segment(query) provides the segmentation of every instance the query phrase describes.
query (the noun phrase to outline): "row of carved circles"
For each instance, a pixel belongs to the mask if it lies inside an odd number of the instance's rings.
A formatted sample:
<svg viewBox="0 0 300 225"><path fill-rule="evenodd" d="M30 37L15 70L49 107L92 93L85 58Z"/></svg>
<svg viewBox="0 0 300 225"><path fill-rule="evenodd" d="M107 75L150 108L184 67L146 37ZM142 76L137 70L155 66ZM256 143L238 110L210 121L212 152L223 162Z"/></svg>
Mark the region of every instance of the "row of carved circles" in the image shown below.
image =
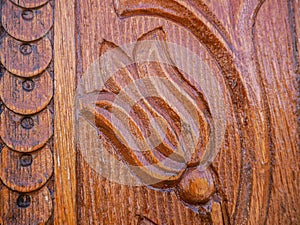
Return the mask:
<svg viewBox="0 0 300 225"><path fill-rule="evenodd" d="M52 213L52 197L46 184L53 174L53 159L51 149L51 144L48 143L53 134L52 110L49 105L53 96L53 79L47 70L52 60L52 45L47 35L53 26L53 8L48 0L5 0L2 4L2 25L6 33L1 41L0 50L0 60L6 71L0 77L0 98L3 104L0 115L0 137L5 145L0 154L0 178L4 185L0 189L0 205L5 210L0 210L0 224L42 224L49 220Z"/></svg>

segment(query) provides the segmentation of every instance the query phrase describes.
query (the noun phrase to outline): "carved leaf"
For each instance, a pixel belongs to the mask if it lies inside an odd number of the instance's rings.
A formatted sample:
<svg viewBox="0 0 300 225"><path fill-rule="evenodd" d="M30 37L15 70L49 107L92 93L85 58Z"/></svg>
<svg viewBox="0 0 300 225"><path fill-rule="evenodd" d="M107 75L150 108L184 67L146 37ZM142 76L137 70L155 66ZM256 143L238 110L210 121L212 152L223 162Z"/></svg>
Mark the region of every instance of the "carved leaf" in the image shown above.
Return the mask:
<svg viewBox="0 0 300 225"><path fill-rule="evenodd" d="M118 156L144 184L162 188L169 188L175 186L188 166L198 165L203 158L209 139L211 128L211 117L207 103L200 91L189 82L173 63L166 42L166 36L162 28L158 28L145 34L139 38L133 49L133 55L132 59L118 47L107 41L103 41L100 52L101 57L113 49L118 55L117 59L121 69L114 74L105 82L104 87L97 96L96 107L92 113L95 117L95 123L100 133L100 136L112 145Z"/></svg>

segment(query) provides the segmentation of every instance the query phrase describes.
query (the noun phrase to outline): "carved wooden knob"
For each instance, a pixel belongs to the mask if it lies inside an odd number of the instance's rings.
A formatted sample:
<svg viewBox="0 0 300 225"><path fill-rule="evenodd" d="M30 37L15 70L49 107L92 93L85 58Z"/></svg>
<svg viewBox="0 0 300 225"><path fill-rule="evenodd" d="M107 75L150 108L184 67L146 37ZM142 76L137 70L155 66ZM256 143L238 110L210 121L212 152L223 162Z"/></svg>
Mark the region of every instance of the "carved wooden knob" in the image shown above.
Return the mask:
<svg viewBox="0 0 300 225"><path fill-rule="evenodd" d="M182 200L183 200L188 203L194 204L205 203L209 200L211 195L215 192L215 188L213 180L211 173L207 170L201 171L196 168L192 168L187 170L183 177L178 186L178 192Z"/></svg>

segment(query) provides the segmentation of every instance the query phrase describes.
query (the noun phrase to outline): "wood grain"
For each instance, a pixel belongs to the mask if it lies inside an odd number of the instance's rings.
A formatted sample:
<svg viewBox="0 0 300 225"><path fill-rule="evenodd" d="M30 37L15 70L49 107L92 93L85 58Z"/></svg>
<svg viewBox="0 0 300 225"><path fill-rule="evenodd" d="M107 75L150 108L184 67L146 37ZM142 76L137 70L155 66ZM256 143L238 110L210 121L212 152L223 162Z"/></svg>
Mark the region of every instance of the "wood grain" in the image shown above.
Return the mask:
<svg viewBox="0 0 300 225"><path fill-rule="evenodd" d="M9 0L3 2L2 9L2 24L7 33L19 40L25 41L27 42L36 40L46 35L51 28L53 24L53 10L52 6L48 3L42 7L38 8L24 10L24 9L14 4Z"/></svg>
<svg viewBox="0 0 300 225"><path fill-rule="evenodd" d="M75 31L75 1L56 0L55 3L55 18L54 31L55 35L54 46L54 70L57 75L55 78L55 90L54 97L55 109L57 112L54 122L54 131L55 135L54 140L54 146L55 150L54 155L55 170L54 168L55 180L55 193L54 216L54 224L77 224L76 216L76 193L77 185L75 174L76 176L76 152L74 140L75 136L73 118L74 120L74 111L73 106L74 102L76 75L76 64Z"/></svg>
<svg viewBox="0 0 300 225"><path fill-rule="evenodd" d="M2 149L0 163L1 161L0 177L2 181L6 186L15 191L26 193L38 190L45 185L52 175L53 171L53 160L52 153L49 147L45 145L45 147L41 149L30 154L25 154L13 151L6 147Z"/></svg>
<svg viewBox="0 0 300 225"><path fill-rule="evenodd" d="M177 0L54 0L4 0L2 6L0 93L0 155L0 224L132 224L141 225L222 224L226 225L263 224L300 224L299 115L299 62L300 0L191 0L187 1ZM135 93L144 94L153 89L160 98L151 96L139 101L127 112L124 105L116 107L115 101L127 85L152 76L162 78L167 82L149 82ZM194 108L197 116L192 117L193 128L200 133L196 150L187 161L181 153L180 134L183 125L178 122L187 119L180 107L190 110ZM98 79L89 79L89 73L95 62L114 50L118 56L101 65L100 69L108 67L111 63L121 65L122 69L115 72L105 84L99 87ZM217 111L224 111L224 131L219 148L213 150L213 158L207 155L205 149L215 131L214 105ZM179 56L158 41L174 43L193 52L200 59L195 63L189 55L182 64L172 65ZM88 104L90 111L83 117L75 107L79 96L84 98L89 90L78 93L86 83L93 94L97 93L97 101ZM118 179L124 177L125 166L131 180L113 179L102 172L105 168ZM137 145L147 150L141 153L129 145L131 135L135 138ZM163 140L160 146L153 147L147 143L149 135L155 140ZM78 126L83 119L88 119L94 131ZM153 56L168 59L167 63L148 61ZM221 104L211 96L217 97L218 90L224 95ZM113 160L104 160L104 167L101 152L107 152ZM110 115L117 111L118 124L111 120ZM131 95L125 92L122 98L132 103ZM153 118L159 118L159 127L152 125ZM144 41L154 41L155 45L147 45ZM212 85L208 77L213 77L216 84ZM131 184L132 179L138 182L139 187ZM206 78L194 74L209 74ZM51 30L54 12L54 31ZM100 81L104 80L106 74L101 74ZM100 143L101 149L92 149ZM139 165L140 171L131 168ZM199 64L207 66L198 70ZM185 138L186 143L191 144L191 140ZM170 161L163 161L171 155ZM166 136L160 137L163 130ZM188 73L179 68L187 69Z"/></svg>
<svg viewBox="0 0 300 225"><path fill-rule="evenodd" d="M1 68L0 81L1 85L0 96L0 111L1 161L0 165L1 169L0 176L1 180L0 195L0 224L43 224L52 223L53 205L53 181L52 177L53 171L53 146L52 142L53 128L53 105L51 101L53 94L52 44L53 38L53 33L51 29L53 21L53 8L52 1L38 8L30 9L14 4L10 1L4 0L1 4L1 41L0 54Z"/></svg>
<svg viewBox="0 0 300 225"><path fill-rule="evenodd" d="M280 80L292 81L289 87L293 87L295 80L290 68L279 70L280 65L273 67L272 71L263 71L262 68L273 63L264 64L263 59L254 57L257 53L261 54L262 49L258 49L258 45L272 46L272 43L278 43L278 38L256 41L258 18L264 18L273 13L272 20L262 19L266 23L260 30L269 30L265 27L272 27L275 31L278 25L285 29L280 34L290 36L287 5L279 1L274 2L268 1L224 1L211 3L203 1L190 1L194 4L177 1L119 1L109 2L101 2L94 1L91 5L79 0L78 15L79 20L78 31L80 35L78 47L79 77L99 57L98 52L103 39L110 41L119 46L129 42L135 42L142 35L158 27L163 27L171 41L185 45L192 49L196 49L210 60L210 67L215 63L221 68L221 77L226 83L225 89L229 111L227 117L228 126L226 132L224 144L213 165L216 176L215 180L217 191L217 197L222 200L220 204L214 204L209 216L205 216L206 210L199 209L199 214L193 218L180 220L182 208L180 201L176 213L168 212L168 204L155 204L156 210L145 210L142 214L140 209L134 208L126 196L132 196L139 206L143 201L147 205L153 206L151 195L167 197L167 194L156 191L147 198L139 197L136 190L143 195L149 189L123 187L96 176L95 172L84 162L85 158L81 156L78 162L78 181L79 187L78 214L86 215L93 214L89 222L81 220L83 224L90 224L99 221L112 224L122 221L126 224L135 219L126 213L125 209L129 207L140 215L139 223L169 224L192 223L197 219L206 218L202 221L210 223L239 224L258 224L273 223L274 208L281 206L292 209L298 198L297 192L298 188L291 180L285 181L292 189L288 194L293 200L283 203L276 202L277 197L273 197L280 176L278 172L274 174L276 170L284 170L283 166L274 162L286 162L295 153L296 139L295 127L291 126L285 129L291 134L284 134L279 137L274 133L279 127L273 124L274 118L281 120L282 116L272 116L277 106L270 98L279 83L269 86L264 82L272 80L275 74L282 74ZM280 144L273 141L277 139L295 144L291 155L276 159L280 153ZM298 220L296 210L285 214L277 214L284 218L286 223L296 224ZM286 58L293 59L292 47L280 51L290 54ZM103 198L97 187L105 187L107 198ZM227 17L223 7L231 9L234 15ZM293 109L297 103L287 101L287 96L283 101ZM282 46L291 44L292 37L282 41ZM98 209L103 213L107 212L112 216L104 217L96 213ZM285 88L290 92L289 96L296 96L296 89ZM123 197L119 193L118 188L124 188L127 194ZM285 179L296 179L291 170ZM105 211L102 207L101 202L108 202L109 206ZM294 111L289 112L281 110L284 115L296 115ZM268 4L279 4L278 9L266 6ZM262 56L272 58L272 50ZM209 53L199 45L199 41L208 48ZM112 151L112 146L106 144L107 151ZM166 214L172 214L170 219L164 220ZM295 117L285 123L289 124L297 119ZM277 15L285 15L282 22ZM180 24L187 28L188 32L183 28L175 24ZM284 65L293 65L294 63L290 61ZM114 9L121 18L116 18ZM292 164L297 171L296 166L295 160ZM220 69L216 69L216 74L220 73Z"/></svg>
<svg viewBox="0 0 300 225"><path fill-rule="evenodd" d="M201 218L196 215L193 211L185 207L183 203L178 198L175 193L164 193L159 191L149 190L145 187L139 188L121 186L100 178L94 179L96 174L86 163L82 163L84 159L81 155L80 160L78 177L80 184L79 189L78 214L87 216L93 214L89 221L79 220L84 224L95 224L99 221L105 224L115 224L122 223L127 224L136 223L139 217L134 214L146 217L150 220L158 224L196 224L201 223ZM135 42L139 37L156 28L163 26L167 33L168 38L175 43L179 34L185 37L189 37L189 41L197 44L196 40L186 34L185 30L179 30L178 26L159 19L152 18L143 19L145 18L131 18L121 24L113 11L105 10L113 5L108 2L95 2L96 6L92 7L83 2L79 8L83 10L80 22L82 23L80 35L81 41L80 46L84 46L80 50L83 72L95 60L99 57L99 50L102 38L111 41L120 46L129 42ZM102 24L94 24L92 21L96 18L88 16L91 12L92 15L100 15L104 14L108 16L99 19L114 21L113 25L100 28L95 28ZM219 75L220 73L212 61L208 63L214 68L214 72ZM131 27L134 25L140 28L131 33ZM186 43L183 37L180 44L191 46L187 41ZM106 213L109 215L119 215L116 217L111 216L105 217L100 216ZM121 205L118 200L124 195L124 200ZM124 189L124 194L120 195L119 188ZM92 24L94 28L84 26L84 24ZM103 187L106 191L103 193L98 187ZM100 213L92 213L96 211L100 209ZM86 47L91 44L94 46L90 48ZM98 33L97 30L102 30L102 33ZM95 42L95 37L100 41ZM109 202L108 206L103 202ZM139 23L144 25L139 27ZM114 164L110 166L114 169ZM110 194L105 194L108 190ZM125 196L130 196L128 200ZM209 58L208 53L205 57ZM109 145L105 148L110 149ZM84 185L89 182L89 185Z"/></svg>
<svg viewBox="0 0 300 225"><path fill-rule="evenodd" d="M47 0L10 0L14 3L24 8L36 8L45 4L49 1Z"/></svg>
<svg viewBox="0 0 300 225"><path fill-rule="evenodd" d="M270 113L274 154L272 181L271 198L269 204L269 212L267 224L298 224L300 218L297 205L300 201L299 188L299 139L299 128L296 122L291 121L297 121L297 101L296 97L297 89L296 77L300 75L295 68L294 60L295 60L293 45L293 36L297 35L294 30L290 30L289 9L286 3L279 1L274 4L271 2L266 1L260 10L257 17L255 26L254 41L256 45L257 58L264 85L266 91L267 101L270 108ZM270 19L266 21L264 15L270 14ZM271 45L265 43L272 43ZM280 17L275 15L281 15Z"/></svg>
<svg viewBox="0 0 300 225"><path fill-rule="evenodd" d="M28 195L26 194L21 194L12 191L6 187L3 187L0 191L0 203L3 208L1 209L0 214L0 223L6 225L6 224L15 225L41 224L46 224L52 214L52 201L51 197L50 192L46 186L41 189Z"/></svg>
<svg viewBox="0 0 300 225"><path fill-rule="evenodd" d="M53 81L49 73L46 71L39 76L32 78L23 78L17 77L10 73L6 72L1 80L0 87L0 95L2 100L7 107L11 110L17 113L25 115L29 115L35 112L39 112L48 106L53 96Z"/></svg>
<svg viewBox="0 0 300 225"><path fill-rule="evenodd" d="M17 114L7 109L1 114L1 125L0 134L2 139L8 147L17 151L22 152L31 152L37 150L45 145L53 135L52 120L52 116L50 110L46 109L32 116L25 116Z"/></svg>
<svg viewBox="0 0 300 225"><path fill-rule="evenodd" d="M0 52L0 57L2 63L8 71L18 76L25 77L31 77L37 75L45 70L49 65L51 61L52 57L52 48L50 40L46 37L34 42L28 43L24 43L20 41L14 39L7 35L2 41Z"/></svg>

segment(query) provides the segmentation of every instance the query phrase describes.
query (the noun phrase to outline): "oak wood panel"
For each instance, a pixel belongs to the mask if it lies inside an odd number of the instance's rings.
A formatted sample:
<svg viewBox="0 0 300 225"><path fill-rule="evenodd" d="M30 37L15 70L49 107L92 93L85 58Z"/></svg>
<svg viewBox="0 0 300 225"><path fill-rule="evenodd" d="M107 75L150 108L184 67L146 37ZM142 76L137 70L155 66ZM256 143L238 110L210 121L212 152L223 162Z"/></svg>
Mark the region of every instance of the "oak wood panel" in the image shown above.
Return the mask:
<svg viewBox="0 0 300 225"><path fill-rule="evenodd" d="M74 102L76 75L76 60L75 37L75 23L76 19L75 14L75 5L74 1L57 0L55 3L55 19L54 30L55 34L54 47L54 72L59 75L55 77L55 92L54 99L55 109L58 112L55 117L54 126L54 131L55 135L54 142L55 151L54 155L55 169L55 187L54 216L54 224L77 224L76 205L76 163L76 150L74 142L75 137L73 120L74 116L73 106Z"/></svg>
<svg viewBox="0 0 300 225"><path fill-rule="evenodd" d="M293 47L293 39L296 34L291 28L293 22L289 19L291 10L299 10L299 2L297 3L298 7L292 9L284 2L279 1L274 4L270 2L265 2L257 16L254 37L254 41L257 47L256 51L260 72L262 76L268 102L270 109L270 114L272 129L273 150L274 157L273 168L271 197L269 205L270 206L267 224L298 224L300 217L298 212L300 198L298 185L300 181L299 172L299 128L297 123L293 123L290 121L297 121L297 101L296 94L298 89L296 77L300 75L297 71L297 63L295 63L296 56ZM269 13L269 20L265 20L264 15ZM280 17L275 15L281 15Z"/></svg>
<svg viewBox="0 0 300 225"><path fill-rule="evenodd" d="M178 199L175 193L165 193L151 190L146 187L128 187L111 182L99 176L89 165L84 162L84 158L80 154L78 169L78 215L83 215L79 218L79 223L84 224L137 224L141 222L141 218L148 218L143 221L152 221L156 224L197 224L201 223L201 219L195 213L184 206ZM158 19L150 18L143 19L139 18L130 19L130 22L123 21L124 25L119 24L119 20L114 12L112 2L100 2L96 1L92 4L82 1L77 9L81 9L78 14L80 19L80 48L78 53L82 62L82 69L79 64L79 74L84 76L84 72L92 62L99 57L101 44L104 39L111 41L121 46L123 44L136 41L138 37L163 24L172 28L176 25ZM168 35L175 42L177 35L183 35L184 31L180 31L176 30ZM136 30L132 28L132 33L131 31L132 24L145 24L141 28ZM114 23L110 26L103 26L108 23ZM98 23L93 23L94 20L103 21ZM190 44L183 41L183 45ZM96 15L96 18L87 15L92 15ZM90 27L85 25L90 23ZM218 74L218 68L215 69Z"/></svg>
<svg viewBox="0 0 300 225"><path fill-rule="evenodd" d="M223 197L225 208L223 216L224 223L263 223L267 220L271 225L274 211L272 208L285 204L277 202L272 205L274 188L277 184L275 178L281 176L272 174L276 169L283 170L281 166L273 163L278 155L274 142L279 137L275 135L278 127L270 123L274 120L273 114L277 105L272 105L266 97L270 94L270 89L263 80L270 78L270 72L263 72L260 65L262 59L252 58L260 51L257 46L256 39L258 18L261 16L265 22L275 29L277 24L281 24L286 29L280 33L290 36L287 4L278 1L280 11L266 6L265 1L247 1L243 2L229 1L201 3L194 1L200 8L213 26L219 27L231 53L241 75L246 91L245 96L239 88L238 93L251 102L251 109L247 107L247 122L251 129L249 135L255 135L254 139L245 140L237 130L240 122L236 121L235 115L228 115L228 119L231 123L226 132L226 141L214 163L220 187L219 194ZM193 40L190 34L172 22L166 20L162 14L162 19L147 16L147 10L141 11L142 17L129 17L135 13L124 14L125 18L119 19L115 14L115 8L119 15L123 16L113 4L109 1L87 3L80 0L77 7L78 27L78 75L81 76L90 64L99 57L99 49L103 39L111 41L120 46L127 42L135 42L140 36L157 27L163 27L172 41L176 41L193 49L200 48L197 40ZM140 223L177 224L176 220L181 217L180 210L175 212L175 216L166 218L165 214L174 214L165 207L154 203L156 210L143 210L135 208L146 199L135 195L139 193L150 193L148 201L151 202L151 196L165 196L169 194L150 190L144 187L138 189L121 186L111 183L100 177L85 163L83 157L79 156L77 173L79 185L78 214L86 215L90 220L80 222L89 224L101 221L112 224L122 221L130 224L132 220ZM295 189L288 194L293 199L285 203L287 208L291 208L297 201L297 185L293 185ZM295 211L283 216L287 221L294 223L298 220ZM132 215L128 218L128 207L135 211L151 215L138 217ZM253 144L253 148L241 150L240 141L245 141ZM285 68L286 77L281 79L295 81L289 68ZM264 20L271 10L274 14L275 22L271 23L270 20ZM290 149L295 155L296 135L294 131L293 141L288 142L295 145ZM224 5L235 13L229 18L224 10ZM277 37L271 41L261 40L264 45L269 46L271 42L278 42ZM98 193L101 186L110 193L102 195ZM127 196L134 195L134 202L128 202ZM275 15L284 15L285 21L277 21L279 17ZM125 189L125 197L119 193L118 188ZM125 3L124 8L135 1L119 1ZM278 68L274 68L271 74L279 74ZM292 53L287 49L282 52L289 52L289 59L293 58ZM291 89L291 96L296 96L296 89ZM282 41L282 45L290 43L291 39ZM287 134L280 137L281 141L287 139ZM157 1L144 1L152 5ZM144 7L140 4L137 8L137 14L139 14L138 9ZM289 159L280 157L279 162ZM291 170L288 178L293 179ZM103 216L104 212L108 213L108 217ZM266 7L267 11L262 11L262 7ZM145 205L154 205L146 201ZM200 54L207 54L203 49ZM286 130L292 130L296 128L290 127ZM244 159L240 154L247 155ZM196 36L198 31L192 31ZM294 63L290 62L285 65L291 65ZM235 106L231 105L232 112ZM264 30L264 25L259 29ZM219 58L221 63L224 58ZM295 116L295 111L290 113ZM287 181L292 187L291 181ZM220 35L216 31L215 35ZM239 207L244 209L239 211ZM228 222L224 215L228 217ZM159 12L155 15L160 16ZM268 57L267 53L263 56ZM240 104L236 102L232 104ZM194 219L184 218L190 220Z"/></svg>
<svg viewBox="0 0 300 225"><path fill-rule="evenodd" d="M51 1L39 0L13 1L1 1L2 14L1 41L1 81L0 100L1 128L0 151L1 155L0 192L0 224L44 224L52 214L53 184L55 180L54 224L267 224L299 224L300 181L299 170L299 95L299 59L300 5L299 0L239 0L192 0L186 1L163 0L93 0ZM163 53L175 59L170 50L146 48L138 43L145 40L161 40L173 42L196 53L209 70L224 93L224 106L226 110L226 127L222 147L210 166L203 171L198 171L195 165L201 163L201 148L185 168L176 168L174 177L157 185L153 184L136 187L118 184L100 175L98 165L88 159L100 157L87 149L81 149L76 136L83 131L75 127L77 118L74 109L75 93L91 64L111 48L117 48L129 61L141 57L148 57L150 50L157 54ZM138 63L111 79L101 100L106 100L105 104L99 103L97 126L99 130L106 128L100 136L105 151L109 152L125 164L138 164L143 166L147 160L140 160L130 148L119 147L117 139L109 139L111 130L116 131L114 124L106 123L103 111L110 107L107 92L113 95L124 85L124 78L133 79L137 76L146 77L153 72L186 87L179 95L174 87L170 88L179 100L187 96L198 100L199 114L204 110L202 123L204 140L212 129L209 117L212 101L197 83L196 78L165 65L146 63ZM167 107L168 102L161 101L157 106L150 100L146 110L138 108L147 104L138 105L136 111L140 110L132 121L141 123L133 129L140 130L143 137L148 128L147 120L157 112L167 121L174 121L175 133L180 127L176 122L176 105L171 108ZM159 170L144 170L151 178L162 178L167 168L162 164ZM121 178L123 171L116 169L115 163L107 162L107 166ZM53 112L52 92L53 74L55 83L54 108ZM53 8L55 13L54 36L51 30ZM50 179L52 172L52 151L55 159L54 177ZM53 116L54 120L54 150L51 137ZM122 49L126 43L133 43L134 49ZM164 142L163 151L175 151ZM192 95L187 89L196 90L199 96ZM52 47L54 47L54 75L52 61ZM177 138L169 134L169 143ZM96 140L89 140L88 146L92 146ZM213 92L216 85L205 91ZM186 105L193 107L187 100ZM186 65L175 65L182 68ZM50 217L49 224L54 222Z"/></svg>

